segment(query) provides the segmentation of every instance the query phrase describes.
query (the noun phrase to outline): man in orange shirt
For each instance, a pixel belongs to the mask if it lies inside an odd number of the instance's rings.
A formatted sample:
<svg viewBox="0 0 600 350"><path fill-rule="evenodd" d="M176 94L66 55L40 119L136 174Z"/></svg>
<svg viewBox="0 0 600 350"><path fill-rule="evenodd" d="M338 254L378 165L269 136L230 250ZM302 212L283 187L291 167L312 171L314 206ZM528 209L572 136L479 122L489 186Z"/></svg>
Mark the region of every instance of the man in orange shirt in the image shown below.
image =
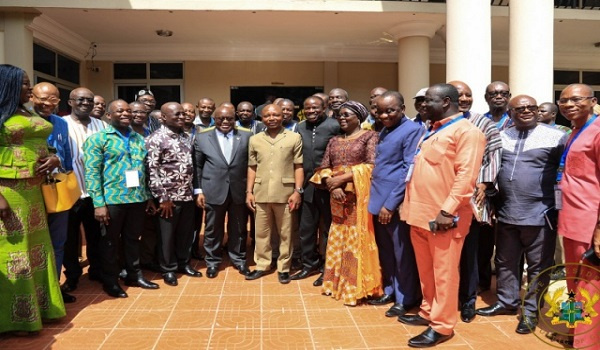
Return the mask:
<svg viewBox="0 0 600 350"><path fill-rule="evenodd" d="M406 194L401 216L411 227L411 238L414 248L423 296L423 300L418 314L401 316L397 319L404 324L429 326L425 331L409 340L408 345L412 347L431 347L448 340L454 335L453 330L457 321L459 274L459 265L462 246L473 216L470 205L486 142L484 134L464 117L458 109L458 92L454 86L447 84L436 84L428 89L423 103L426 119L431 121L432 126L422 139L417 149L413 165L408 173Z"/></svg>

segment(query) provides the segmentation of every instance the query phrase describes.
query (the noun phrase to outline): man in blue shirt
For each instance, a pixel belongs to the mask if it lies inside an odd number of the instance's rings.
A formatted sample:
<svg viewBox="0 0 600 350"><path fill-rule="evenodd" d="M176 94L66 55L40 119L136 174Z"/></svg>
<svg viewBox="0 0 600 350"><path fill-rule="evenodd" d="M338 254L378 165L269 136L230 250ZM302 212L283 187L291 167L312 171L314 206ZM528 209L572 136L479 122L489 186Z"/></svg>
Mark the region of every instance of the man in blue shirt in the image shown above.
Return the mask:
<svg viewBox="0 0 600 350"><path fill-rule="evenodd" d="M48 138L48 147L57 156L48 158L52 168L57 168L60 164L67 172L72 170L71 150L68 140L68 125L60 116L53 114L60 102L59 91L54 85L46 82L42 82L33 87L33 96L32 101L35 112L53 125L53 132ZM55 255L55 259L58 276L61 272L64 254L64 247L67 237L68 218L69 210L63 212L48 214L48 224ZM71 303L76 301L75 297L64 292L62 292L64 303Z"/></svg>

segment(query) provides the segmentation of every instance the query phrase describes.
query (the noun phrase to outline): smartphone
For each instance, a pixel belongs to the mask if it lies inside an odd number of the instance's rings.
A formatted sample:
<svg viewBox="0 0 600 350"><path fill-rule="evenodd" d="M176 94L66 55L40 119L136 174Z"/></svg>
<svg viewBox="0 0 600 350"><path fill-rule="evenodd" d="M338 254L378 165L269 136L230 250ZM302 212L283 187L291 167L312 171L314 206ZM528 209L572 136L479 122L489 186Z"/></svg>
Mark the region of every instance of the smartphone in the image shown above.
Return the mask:
<svg viewBox="0 0 600 350"><path fill-rule="evenodd" d="M436 219L429 221L429 227L431 232L435 232L438 231L438 226L435 220ZM459 217L457 216L453 218L453 225L450 227L455 228L456 228L459 220Z"/></svg>

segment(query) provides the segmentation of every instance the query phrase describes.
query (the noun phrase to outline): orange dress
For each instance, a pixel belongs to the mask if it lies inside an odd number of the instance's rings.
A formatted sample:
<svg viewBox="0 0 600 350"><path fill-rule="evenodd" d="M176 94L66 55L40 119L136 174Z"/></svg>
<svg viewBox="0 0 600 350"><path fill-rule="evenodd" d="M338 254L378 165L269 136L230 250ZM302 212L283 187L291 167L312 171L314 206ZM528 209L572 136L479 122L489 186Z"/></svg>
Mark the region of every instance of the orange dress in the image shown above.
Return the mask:
<svg viewBox="0 0 600 350"><path fill-rule="evenodd" d="M344 189L346 196L344 203L331 199L332 223L329 233L322 290L324 294L333 296L337 300L342 299L345 305L356 305L358 300L371 296L379 296L382 292L382 280L377 247L375 240L371 215L366 211L369 200L370 182L378 136L375 132L368 131L358 136L346 139L342 136L335 137L329 142L320 168L310 180L315 183L320 184L323 179L344 173L352 172L353 178Z"/></svg>

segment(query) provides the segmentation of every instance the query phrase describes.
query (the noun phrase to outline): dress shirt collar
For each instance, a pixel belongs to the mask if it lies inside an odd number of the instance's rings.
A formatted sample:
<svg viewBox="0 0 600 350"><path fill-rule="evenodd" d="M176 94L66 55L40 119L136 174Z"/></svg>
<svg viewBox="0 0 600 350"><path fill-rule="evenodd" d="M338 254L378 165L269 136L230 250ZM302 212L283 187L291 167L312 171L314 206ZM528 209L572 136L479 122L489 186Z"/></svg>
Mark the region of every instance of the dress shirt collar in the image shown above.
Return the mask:
<svg viewBox="0 0 600 350"><path fill-rule="evenodd" d="M228 139L232 137L234 133L234 129L230 130L227 134L225 134L219 130L215 128L215 130L217 134L217 136L224 137Z"/></svg>
<svg viewBox="0 0 600 350"><path fill-rule="evenodd" d="M445 118L439 121L437 121L432 125L432 129L437 129L459 117L463 116L463 115L462 111L451 116Z"/></svg>
<svg viewBox="0 0 600 350"><path fill-rule="evenodd" d="M190 136L182 130L178 133L173 132L172 130L167 127L163 125L162 124L161 129L162 131L165 135L174 139L180 137L187 138Z"/></svg>

